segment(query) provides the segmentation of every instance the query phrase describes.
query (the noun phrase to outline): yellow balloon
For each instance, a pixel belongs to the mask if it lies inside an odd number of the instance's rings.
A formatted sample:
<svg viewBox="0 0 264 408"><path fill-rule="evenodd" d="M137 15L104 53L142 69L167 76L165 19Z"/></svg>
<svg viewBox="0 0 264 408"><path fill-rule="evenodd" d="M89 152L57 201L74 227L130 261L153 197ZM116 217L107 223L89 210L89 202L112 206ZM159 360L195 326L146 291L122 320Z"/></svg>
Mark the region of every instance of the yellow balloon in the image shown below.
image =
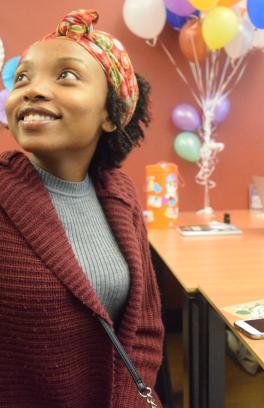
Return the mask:
<svg viewBox="0 0 264 408"><path fill-rule="evenodd" d="M215 50L223 47L234 39L238 31L238 19L235 13L232 9L224 7L217 7L208 12L204 19L203 23L202 28L203 37L207 45L210 50Z"/></svg>
<svg viewBox="0 0 264 408"><path fill-rule="evenodd" d="M208 10L214 7L218 4L219 0L189 0L189 4L190 3L196 8L199 10Z"/></svg>
<svg viewBox="0 0 264 408"><path fill-rule="evenodd" d="M241 0L219 0L219 1L218 5L221 6L231 7L232 6L240 1Z"/></svg>

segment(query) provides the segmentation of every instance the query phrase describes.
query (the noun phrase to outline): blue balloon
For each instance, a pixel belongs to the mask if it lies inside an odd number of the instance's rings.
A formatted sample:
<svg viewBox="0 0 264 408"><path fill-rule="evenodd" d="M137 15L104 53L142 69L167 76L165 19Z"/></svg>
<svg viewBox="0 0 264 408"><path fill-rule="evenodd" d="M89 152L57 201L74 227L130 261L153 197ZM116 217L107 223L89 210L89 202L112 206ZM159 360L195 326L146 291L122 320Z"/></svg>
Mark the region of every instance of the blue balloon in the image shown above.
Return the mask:
<svg viewBox="0 0 264 408"><path fill-rule="evenodd" d="M14 75L21 57L19 55L8 60L5 64L2 71L2 81L5 87L8 91L11 91L13 87L14 79Z"/></svg>
<svg viewBox="0 0 264 408"><path fill-rule="evenodd" d="M167 16L166 21L171 27L175 29L179 29L184 25L187 20L187 18L183 16L179 16L175 14L169 10L168 9L166 10Z"/></svg>
<svg viewBox="0 0 264 408"><path fill-rule="evenodd" d="M247 9L248 15L252 23L256 28L260 29L264 29L264 1L262 0L248 0L247 5Z"/></svg>
<svg viewBox="0 0 264 408"><path fill-rule="evenodd" d="M185 16L181 16L177 15L168 9L166 9L166 13L167 15L166 20L169 25L176 30L180 30L186 22L195 16L199 16L200 14L200 12L198 10L194 13L191 15Z"/></svg>

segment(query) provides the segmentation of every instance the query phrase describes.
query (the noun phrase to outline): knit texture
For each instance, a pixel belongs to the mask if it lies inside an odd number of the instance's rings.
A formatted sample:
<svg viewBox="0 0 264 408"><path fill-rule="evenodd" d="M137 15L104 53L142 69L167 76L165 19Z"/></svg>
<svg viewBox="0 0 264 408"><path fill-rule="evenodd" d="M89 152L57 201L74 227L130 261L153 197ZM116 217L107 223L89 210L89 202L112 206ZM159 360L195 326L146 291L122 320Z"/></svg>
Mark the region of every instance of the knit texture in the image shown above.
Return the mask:
<svg viewBox="0 0 264 408"><path fill-rule="evenodd" d="M122 309L127 298L129 287L129 273L127 265L120 251L116 241L112 233L96 194L92 180L87 176L82 182L70 182L57 177L45 171L33 163L45 186L48 190L53 204L63 224L66 233L76 257L97 295L113 320L117 320L118 316Z"/></svg>
<svg viewBox="0 0 264 408"><path fill-rule="evenodd" d="M131 378L96 318L96 313L113 326L111 318L95 293L77 261L62 224L53 206L48 192L28 158L20 152L8 152L0 154L0 408L118 408L145 407L146 401L141 399ZM145 226L132 183L127 176L118 170L105 171L103 181L93 180L96 192L116 240L129 268L131 282L128 300L117 331L118 337L147 385L154 386L162 355L163 328L161 323L159 294L151 261Z"/></svg>

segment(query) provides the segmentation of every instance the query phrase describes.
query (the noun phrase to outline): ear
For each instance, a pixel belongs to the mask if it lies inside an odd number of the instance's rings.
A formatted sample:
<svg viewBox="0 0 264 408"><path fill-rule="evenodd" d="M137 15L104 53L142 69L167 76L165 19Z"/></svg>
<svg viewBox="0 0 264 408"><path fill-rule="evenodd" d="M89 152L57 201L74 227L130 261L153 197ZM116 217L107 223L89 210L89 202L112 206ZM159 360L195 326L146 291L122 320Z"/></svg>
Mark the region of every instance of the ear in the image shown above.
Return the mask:
<svg viewBox="0 0 264 408"><path fill-rule="evenodd" d="M104 119L102 123L102 130L108 133L110 133L116 130L117 126L114 124L112 122L109 117L108 113L106 112L105 118Z"/></svg>

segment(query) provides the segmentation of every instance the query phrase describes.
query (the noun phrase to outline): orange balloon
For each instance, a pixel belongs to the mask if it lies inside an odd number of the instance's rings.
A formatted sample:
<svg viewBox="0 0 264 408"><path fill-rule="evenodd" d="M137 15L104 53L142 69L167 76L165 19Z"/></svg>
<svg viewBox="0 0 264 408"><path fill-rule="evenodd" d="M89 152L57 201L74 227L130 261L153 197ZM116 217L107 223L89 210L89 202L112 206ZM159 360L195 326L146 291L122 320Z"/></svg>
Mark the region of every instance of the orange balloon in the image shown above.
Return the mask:
<svg viewBox="0 0 264 408"><path fill-rule="evenodd" d="M239 2L241 0L219 0L218 6L221 6L230 7Z"/></svg>
<svg viewBox="0 0 264 408"><path fill-rule="evenodd" d="M194 18L194 19L187 21L180 31L179 38L179 45L182 52L187 59L192 62L202 62L206 57L209 51L207 46L203 38L202 31L202 25L200 20Z"/></svg>

